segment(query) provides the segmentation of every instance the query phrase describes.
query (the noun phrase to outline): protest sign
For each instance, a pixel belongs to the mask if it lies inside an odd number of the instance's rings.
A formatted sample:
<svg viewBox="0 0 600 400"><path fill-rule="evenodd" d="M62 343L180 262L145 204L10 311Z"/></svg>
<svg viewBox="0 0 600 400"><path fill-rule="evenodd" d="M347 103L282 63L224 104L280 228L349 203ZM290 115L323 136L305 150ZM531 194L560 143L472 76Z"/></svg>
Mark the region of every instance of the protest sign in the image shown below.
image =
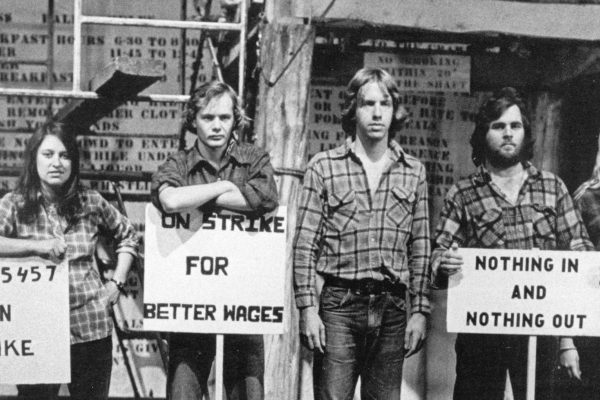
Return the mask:
<svg viewBox="0 0 600 400"><path fill-rule="evenodd" d="M64 264L55 265L48 261L32 258L12 259L2 258L0 262L0 372L0 384L11 384L65 383L70 381L70 341L68 279L68 266Z"/></svg>
<svg viewBox="0 0 600 400"><path fill-rule="evenodd" d="M196 211L179 214L163 214L149 204L146 210L144 305L144 329L157 331L248 334L283 334L286 232L286 207L280 207L276 212L260 217L252 217L233 213L203 214Z"/></svg>
<svg viewBox="0 0 600 400"><path fill-rule="evenodd" d="M464 260L461 272L450 277L448 296L447 329L451 332L566 336L600 336L600 314L597 310L600 303L600 258L593 252L542 251L534 250L458 249Z"/></svg>

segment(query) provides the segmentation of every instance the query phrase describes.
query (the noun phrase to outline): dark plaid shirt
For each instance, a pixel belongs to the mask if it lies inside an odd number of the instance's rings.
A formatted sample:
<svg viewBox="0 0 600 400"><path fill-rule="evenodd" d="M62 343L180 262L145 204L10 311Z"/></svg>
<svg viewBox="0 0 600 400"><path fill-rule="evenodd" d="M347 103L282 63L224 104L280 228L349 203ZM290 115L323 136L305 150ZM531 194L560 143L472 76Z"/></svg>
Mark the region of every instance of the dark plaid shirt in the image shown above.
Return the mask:
<svg viewBox="0 0 600 400"><path fill-rule="evenodd" d="M461 247L517 249L572 250L585 251L593 248L585 228L565 185L557 176L549 172L538 170L528 162L526 166L527 177L520 190L516 204L510 203L497 185L492 182L489 174L483 166L476 173L454 185L447 194L435 238L435 248L432 257L434 275L439 265L440 255L455 242Z"/></svg>
<svg viewBox="0 0 600 400"><path fill-rule="evenodd" d="M163 210L158 197L160 187L165 184L176 187L210 183L220 180L230 181L237 186L253 211L259 213L271 211L278 206L278 197L277 188L273 176L273 171L268 154L260 148L247 144L239 144L233 139L229 145L224 157L223 165L218 170L200 154L196 145L190 148L171 155L159 168L157 172L153 175L151 193L151 201L158 209Z"/></svg>
<svg viewBox="0 0 600 400"><path fill-rule="evenodd" d="M576 191L574 195L574 199L578 209L581 213L582 219L585 225L591 240L597 250L600 250L600 179L597 176L581 185Z"/></svg>
<svg viewBox="0 0 600 400"><path fill-rule="evenodd" d="M101 339L111 335L112 331L108 293L101 280L94 256L100 231L108 233L117 241L117 252L127 252L137 256L139 238L131 222L121 214L97 192L93 190L84 190L80 195L83 210L80 216L73 225L68 225L65 218L59 216L55 204L46 204L39 209L36 218L30 221L23 220L17 212L17 205L23 201L20 195L10 192L0 200L0 235L5 237L27 239L43 240L57 238L62 238L67 245L65 257L68 262L69 278L70 319L71 344Z"/></svg>
<svg viewBox="0 0 600 400"><path fill-rule="evenodd" d="M353 280L369 278L381 281L385 279L403 283L408 287L411 297L413 312L430 313L429 295L430 277L428 262L430 254L427 189L424 166L415 158L405 153L396 142L391 141L386 156L391 158L388 168L383 173L374 197L370 193L365 169L353 149L354 143L348 140L345 144L335 149L317 154L308 165L300 198L293 249L294 275L297 307L316 306L315 273Z"/></svg>

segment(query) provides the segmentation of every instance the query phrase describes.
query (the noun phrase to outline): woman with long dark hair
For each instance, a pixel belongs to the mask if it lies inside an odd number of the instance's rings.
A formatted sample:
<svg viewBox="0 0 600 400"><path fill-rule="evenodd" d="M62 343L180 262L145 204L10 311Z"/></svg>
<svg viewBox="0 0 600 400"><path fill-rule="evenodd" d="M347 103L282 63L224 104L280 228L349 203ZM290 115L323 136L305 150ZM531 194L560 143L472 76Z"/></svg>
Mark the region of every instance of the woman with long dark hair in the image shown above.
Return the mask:
<svg viewBox="0 0 600 400"><path fill-rule="evenodd" d="M24 167L15 189L4 196L0 201L0 257L16 257L37 256L50 259L56 262L66 261L69 271L70 328L71 338L71 381L69 389L72 399L107 399L112 365L112 326L110 306L117 301L138 248L138 237L130 221L122 215L97 192L82 187L79 177L79 152L73 127L55 122L47 122L38 128L28 141L24 156ZM117 264L113 278L104 285L102 281L94 257L99 231L111 233L117 243ZM59 385L20 385L18 397L34 399L49 399L57 396Z"/></svg>

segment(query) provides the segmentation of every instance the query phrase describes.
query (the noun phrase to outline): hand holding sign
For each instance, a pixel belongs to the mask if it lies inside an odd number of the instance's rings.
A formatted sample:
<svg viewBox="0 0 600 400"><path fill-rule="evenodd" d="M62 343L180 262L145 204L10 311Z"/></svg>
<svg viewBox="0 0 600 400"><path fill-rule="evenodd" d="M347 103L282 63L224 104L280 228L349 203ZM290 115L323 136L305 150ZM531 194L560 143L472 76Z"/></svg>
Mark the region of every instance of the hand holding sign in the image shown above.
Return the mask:
<svg viewBox="0 0 600 400"><path fill-rule="evenodd" d="M575 378L581 381L581 372L579 364L579 357L578 352L575 348L571 348L560 352L559 359L559 364L561 368L565 369L567 373L570 378Z"/></svg>
<svg viewBox="0 0 600 400"><path fill-rule="evenodd" d="M45 258L48 258L55 262L59 263L62 259L67 249L67 246L63 238L54 238L53 239L41 240L39 242L38 251L38 255Z"/></svg>
<svg viewBox="0 0 600 400"><path fill-rule="evenodd" d="M458 245L454 241L450 249L448 249L442 254L439 268L439 272L445 275L450 276L455 274L461 272L464 261L462 256L458 252Z"/></svg>

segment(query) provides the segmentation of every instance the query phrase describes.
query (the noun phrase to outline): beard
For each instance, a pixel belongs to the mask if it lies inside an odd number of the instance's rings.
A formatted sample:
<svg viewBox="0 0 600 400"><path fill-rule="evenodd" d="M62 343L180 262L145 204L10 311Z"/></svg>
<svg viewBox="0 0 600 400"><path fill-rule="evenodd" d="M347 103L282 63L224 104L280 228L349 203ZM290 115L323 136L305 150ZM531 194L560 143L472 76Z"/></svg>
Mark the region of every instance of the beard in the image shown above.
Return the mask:
<svg viewBox="0 0 600 400"><path fill-rule="evenodd" d="M523 142L515 147L515 151L509 154L502 152L502 149L497 150L491 149L486 144L485 155L486 160L494 167L502 169L512 167L520 162L524 161L525 154L525 147Z"/></svg>

